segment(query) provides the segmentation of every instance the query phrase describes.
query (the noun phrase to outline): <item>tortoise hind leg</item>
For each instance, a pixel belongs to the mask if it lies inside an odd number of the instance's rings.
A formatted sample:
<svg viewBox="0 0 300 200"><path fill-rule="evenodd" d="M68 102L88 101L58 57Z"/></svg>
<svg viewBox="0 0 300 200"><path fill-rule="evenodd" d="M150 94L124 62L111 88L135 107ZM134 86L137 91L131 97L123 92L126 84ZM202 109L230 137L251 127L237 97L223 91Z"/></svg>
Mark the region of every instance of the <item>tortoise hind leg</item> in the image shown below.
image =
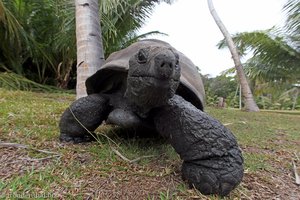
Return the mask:
<svg viewBox="0 0 300 200"><path fill-rule="evenodd" d="M91 134L107 117L111 108L108 104L108 100L104 97L98 94L93 94L88 96L80 98L72 103L69 108L66 109L62 115L59 123L60 133L60 141L67 142L72 142L76 143L87 142L94 140L94 136Z"/></svg>
<svg viewBox="0 0 300 200"><path fill-rule="evenodd" d="M208 115L195 107L191 104L179 96L175 95L170 101L169 105L155 111L154 114L154 122L158 131L162 136L167 137L169 141L183 161L182 170L182 176L190 185L198 189L202 194L217 194L222 196L226 196L232 190L241 182L243 175L243 160L242 155L235 138L231 132L218 121Z"/></svg>

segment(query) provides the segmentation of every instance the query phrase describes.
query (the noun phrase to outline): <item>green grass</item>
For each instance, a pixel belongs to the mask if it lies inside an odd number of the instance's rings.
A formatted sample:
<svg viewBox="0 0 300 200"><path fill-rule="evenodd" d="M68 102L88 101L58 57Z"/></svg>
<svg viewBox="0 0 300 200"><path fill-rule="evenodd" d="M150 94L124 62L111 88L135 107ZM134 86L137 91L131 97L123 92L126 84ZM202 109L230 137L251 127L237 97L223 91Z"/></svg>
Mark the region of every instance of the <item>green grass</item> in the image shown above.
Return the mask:
<svg viewBox="0 0 300 200"><path fill-rule="evenodd" d="M0 148L2 156L0 172L7 170L5 176L0 173L0 198L13 199L22 196L28 199L33 195L41 199L46 195L50 198L85 199L89 197L106 196L111 199L124 196L124 200L132 195L140 199L189 199L193 198L208 199L222 199L214 196L206 197L191 189L181 180L180 173L181 160L170 145L159 139L125 139L118 136L119 129L108 126L98 128L96 132L106 134L114 140L115 144L110 143L105 137L99 135L100 142L95 142L87 144L63 144L58 141L58 124L60 117L63 112L75 98L73 94L57 93L42 93L15 91L0 89L0 141L23 144L36 149L42 149L54 152L61 156L40 160L50 155L29 149L9 148ZM296 113L267 112L251 113L228 109L206 108L206 112L219 120L233 131L243 151L245 162L245 180L227 199L236 199L249 197L260 190L249 189L252 183L247 181L252 177L258 178L264 173L264 179L259 179L260 183L268 185L272 177L272 173L282 174L291 173L291 161L300 151L300 115ZM110 147L113 147L130 160L141 158L137 163L129 163L120 158ZM15 159L9 161L10 157Z"/></svg>

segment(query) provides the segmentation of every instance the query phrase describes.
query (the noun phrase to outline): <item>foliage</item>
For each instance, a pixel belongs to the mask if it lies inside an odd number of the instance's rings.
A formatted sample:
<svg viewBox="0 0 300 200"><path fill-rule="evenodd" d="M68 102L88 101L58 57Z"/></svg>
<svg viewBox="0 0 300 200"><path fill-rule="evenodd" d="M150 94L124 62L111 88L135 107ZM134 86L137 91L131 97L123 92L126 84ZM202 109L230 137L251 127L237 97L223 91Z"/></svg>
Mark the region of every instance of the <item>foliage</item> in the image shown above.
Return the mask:
<svg viewBox="0 0 300 200"><path fill-rule="evenodd" d="M263 109L276 110L300 110L300 88L298 87L288 85L282 86L282 84L280 88L280 86L274 86L267 88L264 89L264 93L259 95L257 95L257 102L259 107Z"/></svg>
<svg viewBox="0 0 300 200"><path fill-rule="evenodd" d="M209 78L208 76L202 76L202 80L203 80L206 93L206 104L210 106L214 106L218 104L219 99L217 98L222 97L223 97L227 106L234 107L238 106L238 102L236 102L238 99L236 92L238 86L236 78L231 76L223 75L219 75L221 76L213 77Z"/></svg>
<svg viewBox="0 0 300 200"><path fill-rule="evenodd" d="M213 94L219 97L223 97L226 98L230 95L228 94L235 92L237 86L237 82L235 78L236 77L230 77L223 75L210 79L210 85L209 87L212 93Z"/></svg>
<svg viewBox="0 0 300 200"><path fill-rule="evenodd" d="M240 33L236 34L233 38L241 54L244 55L249 52L253 53L253 57L248 60L244 65L246 73L251 80L257 79L267 81L287 81L294 82L299 79L300 70L299 66L300 58L300 52L299 52L287 43L285 36L274 35L277 31L274 29L269 29L271 30ZM224 47L225 45L224 41L219 43L219 48Z"/></svg>
<svg viewBox="0 0 300 200"><path fill-rule="evenodd" d="M39 83L55 85L63 88L67 88L70 81L75 78L76 56L75 17L75 6L73 0L47 0L33 1L11 0L0 0L0 71L10 71L26 77L31 80ZM100 3L100 12L103 40L106 56L110 53L126 46L140 38L144 37L148 34L161 34L155 31L138 36L135 33L143 24L150 15L155 5L161 2L171 3L171 1L165 0L149 0L145 1L135 0L128 1L122 0L102 0Z"/></svg>
<svg viewBox="0 0 300 200"><path fill-rule="evenodd" d="M160 32L154 31L140 35L135 34L144 24L147 18L149 18L156 4L163 2L170 3L173 1L167 0L148 0L144 1L138 0L132 0L128 1L126 0L112 1L111 6L103 7L111 1L105 0L108 2L100 4L100 18L103 19L103 22L107 22L107 24L102 24L103 40L105 52L106 57L113 52L119 50L128 46L139 39L147 37L148 35L157 34L161 34Z"/></svg>
<svg viewBox="0 0 300 200"><path fill-rule="evenodd" d="M257 79L261 81L271 81L295 83L299 81L300 73L300 69L299 65L300 61L300 50L299 46L300 38L300 16L299 12L300 2L299 0L288 0L283 9L286 14L286 18L285 25L282 27L259 31L239 33L235 34L233 37L241 55L244 55L250 52L254 56L245 63L245 69L252 80ZM224 39L218 45L220 49L226 46Z"/></svg>
<svg viewBox="0 0 300 200"><path fill-rule="evenodd" d="M300 1L298 0L288 0L288 1L284 7L284 10L287 16L286 21L284 28L284 29L288 34L288 40L291 45L299 52L300 50L300 8Z"/></svg>
<svg viewBox="0 0 300 200"><path fill-rule="evenodd" d="M17 90L33 91L46 92L62 92L64 91L59 89L59 88L52 86L45 85L37 83L28 79L23 76L14 73L8 72L3 72L5 73L0 73L0 88L3 88ZM64 92L66 92L65 89Z"/></svg>
<svg viewBox="0 0 300 200"><path fill-rule="evenodd" d="M297 101L298 95L288 95L286 91L295 90L292 85L300 82L300 69L299 65L300 61L300 22L299 18L300 0L288 0L283 9L286 14L285 26L258 31L238 33L233 36L234 41L239 49L239 53L243 56L250 53L253 56L243 64L245 71L250 80L258 104L260 108L273 109L295 109L299 106L298 99ZM224 39L218 43L219 48L224 48L226 45ZM233 70L228 70L229 72Z"/></svg>
<svg viewBox="0 0 300 200"><path fill-rule="evenodd" d="M60 49L56 39L59 34L63 34L61 25L64 20L66 20L66 14L65 9L69 9L70 1L64 0L65 1L51 0L35 1L5 0L0 0L4 10L3 17L0 26L0 36L2 41L7 41L0 47L3 53L2 55L0 52L2 70L7 71L7 69L20 75L23 75L32 80L43 84L48 83L54 84L62 71L58 71L66 65L71 63L73 59L71 57L75 51L74 45L72 46L64 46ZM14 30L13 34L10 30Z"/></svg>

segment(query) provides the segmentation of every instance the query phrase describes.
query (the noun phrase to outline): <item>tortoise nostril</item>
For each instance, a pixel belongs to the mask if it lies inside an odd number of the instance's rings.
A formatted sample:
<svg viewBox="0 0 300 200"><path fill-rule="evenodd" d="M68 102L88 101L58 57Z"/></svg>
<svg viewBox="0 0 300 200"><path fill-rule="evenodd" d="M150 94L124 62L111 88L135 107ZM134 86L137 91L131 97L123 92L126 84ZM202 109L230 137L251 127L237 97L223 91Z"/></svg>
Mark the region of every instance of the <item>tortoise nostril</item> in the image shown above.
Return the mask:
<svg viewBox="0 0 300 200"><path fill-rule="evenodd" d="M171 62L164 61L160 63L157 68L158 75L163 78L168 78L173 74L173 70L174 70L173 66Z"/></svg>
<svg viewBox="0 0 300 200"><path fill-rule="evenodd" d="M172 68L172 63L168 63L164 62L159 66L162 68L168 68L172 69L173 67Z"/></svg>

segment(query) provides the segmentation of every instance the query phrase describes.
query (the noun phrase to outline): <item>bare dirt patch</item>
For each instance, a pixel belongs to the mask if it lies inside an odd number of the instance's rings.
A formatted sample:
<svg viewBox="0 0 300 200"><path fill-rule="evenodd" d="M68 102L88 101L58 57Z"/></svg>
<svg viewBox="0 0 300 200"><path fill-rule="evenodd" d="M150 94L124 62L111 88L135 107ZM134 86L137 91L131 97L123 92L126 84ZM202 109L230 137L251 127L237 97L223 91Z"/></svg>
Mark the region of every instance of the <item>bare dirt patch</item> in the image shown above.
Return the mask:
<svg viewBox="0 0 300 200"><path fill-rule="evenodd" d="M12 147L9 147L5 148L0 148L0 176L1 180L5 180L9 179L14 176L21 176L32 169L38 170L42 170L50 161L50 159L39 159L32 158L28 155L28 151L24 149L20 149Z"/></svg>

